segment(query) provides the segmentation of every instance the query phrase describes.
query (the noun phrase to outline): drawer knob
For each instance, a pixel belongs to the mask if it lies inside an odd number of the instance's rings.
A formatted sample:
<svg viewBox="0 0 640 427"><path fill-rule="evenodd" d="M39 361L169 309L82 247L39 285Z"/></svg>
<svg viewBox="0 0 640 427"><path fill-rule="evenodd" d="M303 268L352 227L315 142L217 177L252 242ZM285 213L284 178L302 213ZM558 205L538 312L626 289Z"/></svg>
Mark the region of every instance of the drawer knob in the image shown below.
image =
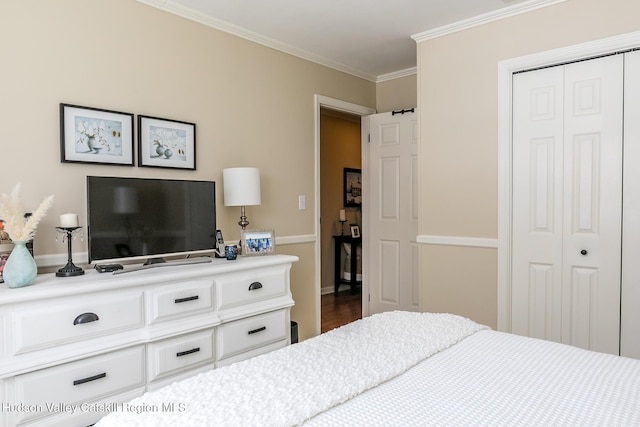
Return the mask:
<svg viewBox="0 0 640 427"><path fill-rule="evenodd" d="M199 347L189 350L185 351L176 353L176 357L179 357L195 353L200 351L200 349Z"/></svg>
<svg viewBox="0 0 640 427"><path fill-rule="evenodd" d="M175 299L174 302L175 304L191 301L198 300L200 296L196 295L194 296L193 296L182 298Z"/></svg>
<svg viewBox="0 0 640 427"><path fill-rule="evenodd" d="M250 291L259 289L263 287L263 285L259 282L256 281L256 282L251 283L251 284L248 289Z"/></svg>
<svg viewBox="0 0 640 427"><path fill-rule="evenodd" d="M82 384L96 380L106 377L106 373L102 373L91 377L84 378L79 380L74 380L73 383L74 386Z"/></svg>
<svg viewBox="0 0 640 427"><path fill-rule="evenodd" d="M90 313L84 313L77 316L74 320L73 324L75 325L93 322L99 320L99 316L97 314L88 312Z"/></svg>
<svg viewBox="0 0 640 427"><path fill-rule="evenodd" d="M248 331L248 335L250 335L266 330L266 326L265 326L252 330Z"/></svg>

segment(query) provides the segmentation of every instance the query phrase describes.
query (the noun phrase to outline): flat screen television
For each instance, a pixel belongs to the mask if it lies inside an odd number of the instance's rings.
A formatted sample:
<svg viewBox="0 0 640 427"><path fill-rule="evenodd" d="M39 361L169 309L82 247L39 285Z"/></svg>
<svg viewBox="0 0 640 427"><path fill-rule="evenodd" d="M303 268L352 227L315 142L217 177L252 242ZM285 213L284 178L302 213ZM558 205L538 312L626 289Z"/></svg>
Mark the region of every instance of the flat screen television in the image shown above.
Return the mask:
<svg viewBox="0 0 640 427"><path fill-rule="evenodd" d="M87 226L89 262L109 260L146 259L147 263L162 262L165 256L189 255L214 251L216 247L215 233L216 227L215 181L205 181L130 178L87 176Z"/></svg>

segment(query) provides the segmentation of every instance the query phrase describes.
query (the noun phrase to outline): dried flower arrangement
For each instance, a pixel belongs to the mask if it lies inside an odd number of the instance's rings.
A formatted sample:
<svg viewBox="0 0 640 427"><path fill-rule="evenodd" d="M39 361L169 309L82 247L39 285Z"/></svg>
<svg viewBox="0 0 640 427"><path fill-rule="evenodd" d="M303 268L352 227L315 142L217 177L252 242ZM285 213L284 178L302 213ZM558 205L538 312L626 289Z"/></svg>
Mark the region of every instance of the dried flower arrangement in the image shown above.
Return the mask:
<svg viewBox="0 0 640 427"><path fill-rule="evenodd" d="M13 189L10 195L2 194L2 199L0 202L0 217L4 222L4 229L13 241L27 241L31 239L35 236L37 226L53 203L53 195L47 197L43 200L35 211L27 218L25 218L25 210L19 198L21 185L19 182Z"/></svg>

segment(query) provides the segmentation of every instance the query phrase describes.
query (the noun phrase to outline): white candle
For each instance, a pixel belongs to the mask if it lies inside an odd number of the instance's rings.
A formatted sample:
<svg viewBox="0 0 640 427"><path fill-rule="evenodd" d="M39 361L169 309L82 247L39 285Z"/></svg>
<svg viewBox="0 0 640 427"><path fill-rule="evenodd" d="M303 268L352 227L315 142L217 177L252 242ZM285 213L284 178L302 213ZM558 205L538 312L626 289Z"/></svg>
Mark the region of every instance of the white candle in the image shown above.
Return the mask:
<svg viewBox="0 0 640 427"><path fill-rule="evenodd" d="M342 222L346 221L346 211L344 209L340 209L342 210L339 210L339 220Z"/></svg>
<svg viewBox="0 0 640 427"><path fill-rule="evenodd" d="M60 216L60 221L61 227L65 228L78 227L78 215L76 214L71 213L67 213Z"/></svg>

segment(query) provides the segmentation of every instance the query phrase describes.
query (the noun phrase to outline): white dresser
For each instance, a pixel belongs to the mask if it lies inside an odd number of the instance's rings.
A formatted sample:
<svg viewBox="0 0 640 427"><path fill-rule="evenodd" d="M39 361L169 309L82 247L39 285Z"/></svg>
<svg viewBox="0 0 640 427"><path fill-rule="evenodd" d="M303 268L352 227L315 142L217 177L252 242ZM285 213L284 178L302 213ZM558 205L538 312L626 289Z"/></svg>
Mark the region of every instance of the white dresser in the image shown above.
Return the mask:
<svg viewBox="0 0 640 427"><path fill-rule="evenodd" d="M117 275L87 271L85 275L71 278L57 278L54 274L38 276L34 285L14 290L0 284L0 426L80 426L92 424L111 410L137 410L121 404L143 393L197 373L243 360L290 344L290 307L294 304L290 290L290 270L297 257L284 255L240 257L236 260L216 259L209 263L178 266L165 266ZM169 406L164 410L180 410Z"/></svg>

